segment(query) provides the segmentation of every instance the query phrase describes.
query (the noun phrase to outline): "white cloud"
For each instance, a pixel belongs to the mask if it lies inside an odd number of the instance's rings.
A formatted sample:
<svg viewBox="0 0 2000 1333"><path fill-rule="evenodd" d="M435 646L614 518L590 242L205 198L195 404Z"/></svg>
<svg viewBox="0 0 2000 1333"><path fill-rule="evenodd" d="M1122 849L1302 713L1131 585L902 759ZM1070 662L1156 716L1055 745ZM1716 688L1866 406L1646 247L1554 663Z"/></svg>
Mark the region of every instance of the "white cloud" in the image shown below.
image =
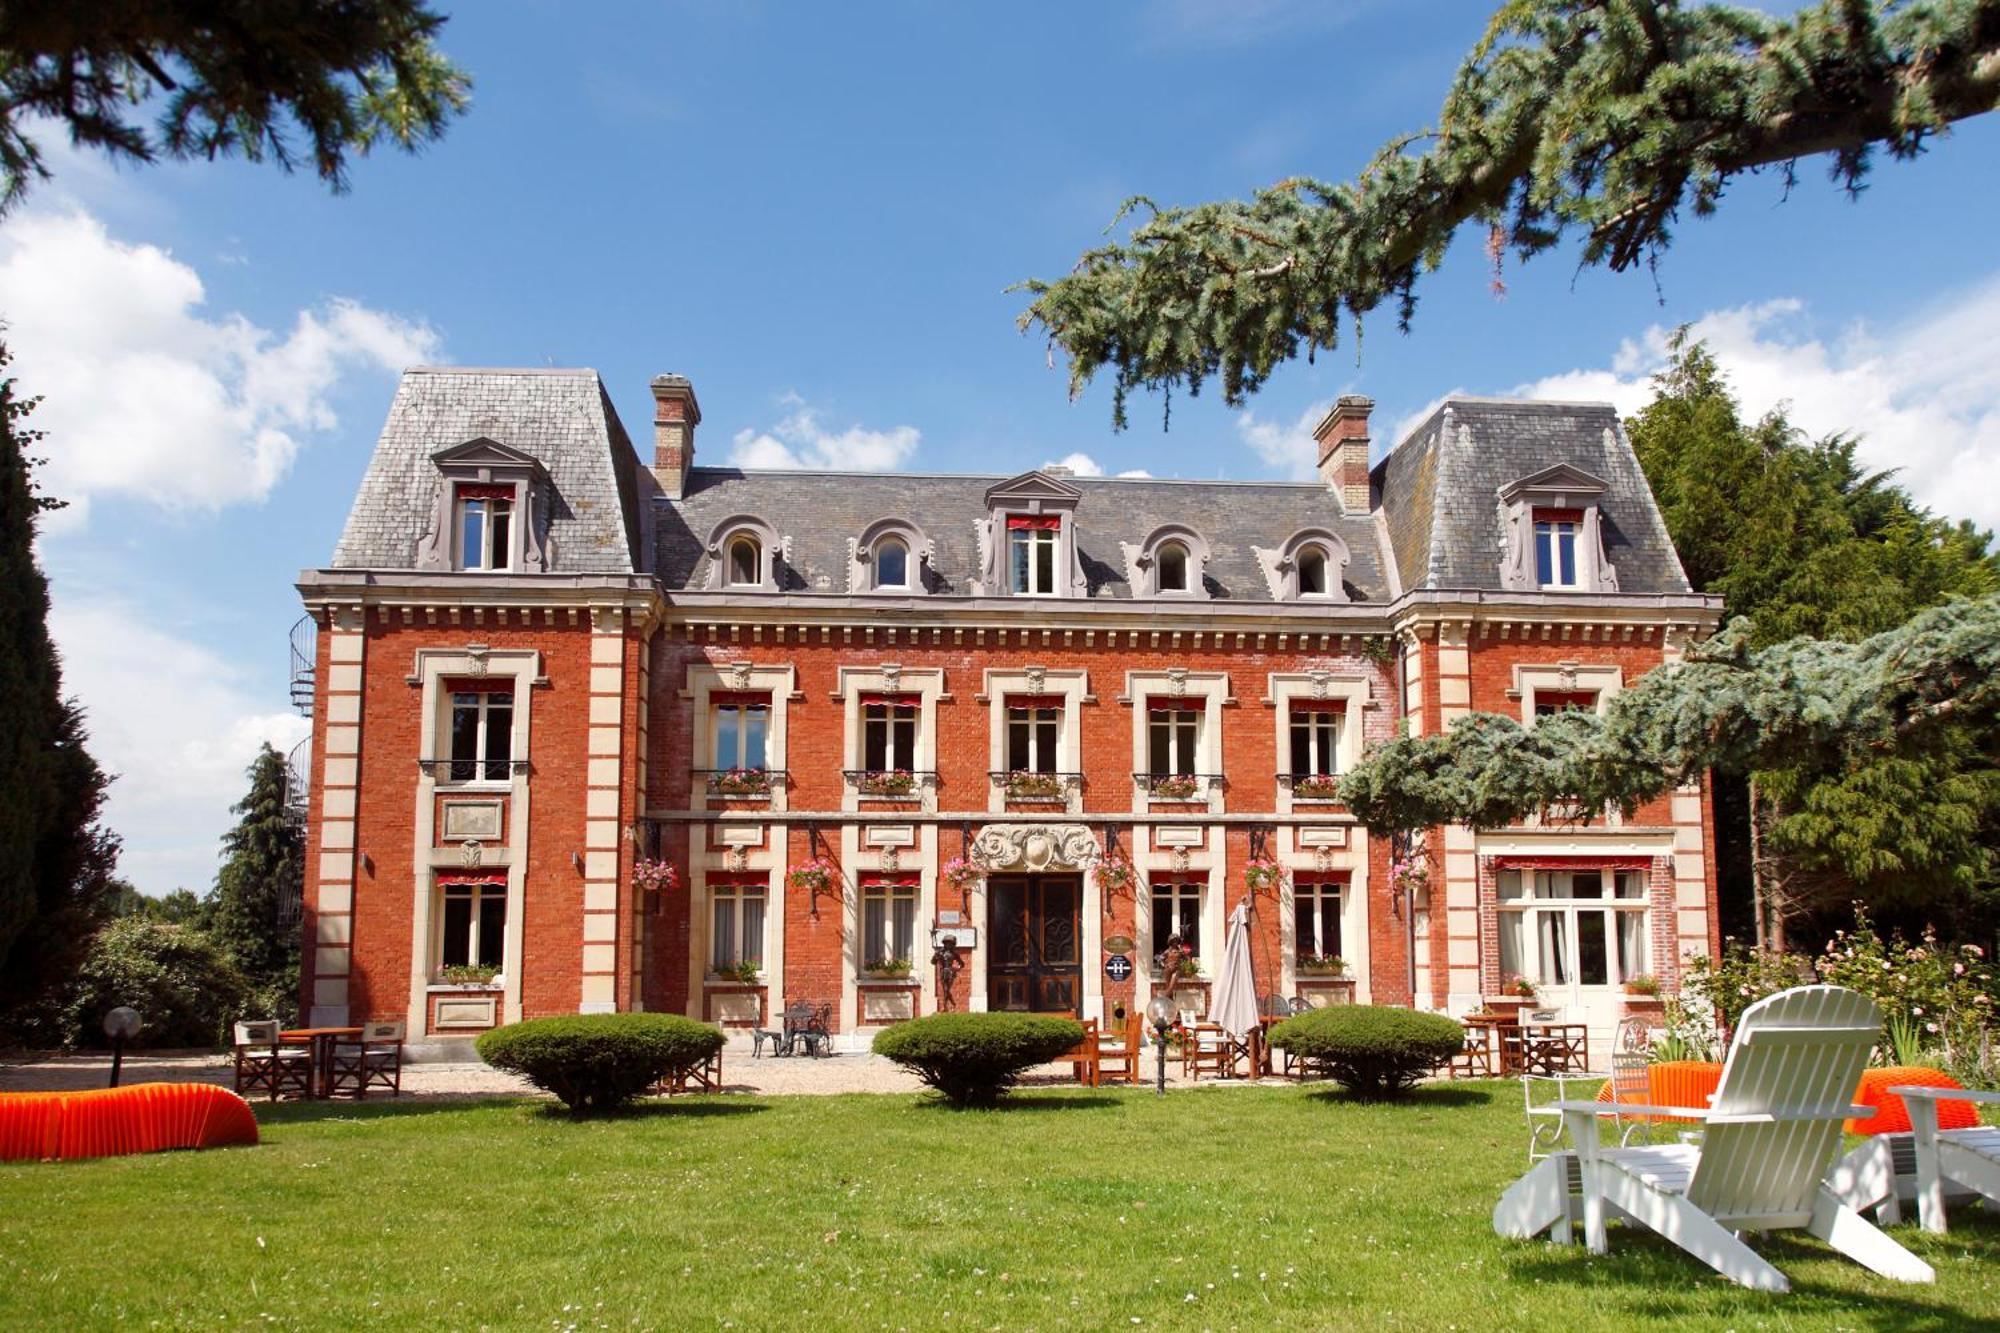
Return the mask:
<svg viewBox="0 0 2000 1333"><path fill-rule="evenodd" d="M1993 373L1994 348L2000 347L2000 274L1899 325L1877 328L1859 320L1831 337L1815 330L1807 302L1786 299L1712 312L1693 323L1692 336L1706 342L1750 418L1783 406L1790 420L1814 437L1846 431L1862 435L1857 458L1870 469L1899 468L1898 479L1918 501L1953 519L1968 518L1984 526L2000 525L2000 377ZM1666 362L1669 328L1655 326L1621 345L1606 367L1581 367L1521 386L1516 392L1535 397L1608 400L1628 414L1651 400L1650 376Z"/></svg>
<svg viewBox="0 0 2000 1333"><path fill-rule="evenodd" d="M1253 410L1245 410L1236 419L1236 426L1240 437L1269 467L1281 475L1298 480L1310 479L1317 475L1317 446L1312 431L1332 406L1331 400L1313 402L1290 424L1259 419Z"/></svg>
<svg viewBox="0 0 2000 1333"><path fill-rule="evenodd" d="M344 372L360 366L391 369L436 358L439 339L430 328L341 299L299 313L282 337L237 314L206 314L203 281L194 269L153 244L125 244L89 213L29 211L0 227L0 310L17 373L28 391L45 396L33 423L48 433L42 485L73 504L53 517L52 532L80 526L93 496L125 493L169 508L207 510L264 499L288 471L306 433L326 431L336 424L330 396Z"/></svg>
<svg viewBox="0 0 2000 1333"><path fill-rule="evenodd" d="M1045 469L1052 467L1063 468L1080 477L1100 477L1104 475L1104 468L1090 455L1080 452L1071 452L1060 459L1046 461L1041 465Z"/></svg>
<svg viewBox="0 0 2000 1333"><path fill-rule="evenodd" d="M268 697L241 666L222 654L149 624L144 606L57 595L49 621L63 658L65 692L79 697L86 707L92 755L117 778L110 788L105 822L125 839L120 872L143 890L157 895L181 886L205 892L216 871L220 838L233 821L228 808L245 793L246 768L265 739L285 753L309 732L307 720L293 713L268 711Z"/></svg>
<svg viewBox="0 0 2000 1333"><path fill-rule="evenodd" d="M794 410L766 432L745 428L734 435L729 460L739 466L751 468L877 471L903 467L917 449L922 435L917 428L905 425L876 431L857 424L835 433L820 424L818 413L795 395L787 394L781 401Z"/></svg>

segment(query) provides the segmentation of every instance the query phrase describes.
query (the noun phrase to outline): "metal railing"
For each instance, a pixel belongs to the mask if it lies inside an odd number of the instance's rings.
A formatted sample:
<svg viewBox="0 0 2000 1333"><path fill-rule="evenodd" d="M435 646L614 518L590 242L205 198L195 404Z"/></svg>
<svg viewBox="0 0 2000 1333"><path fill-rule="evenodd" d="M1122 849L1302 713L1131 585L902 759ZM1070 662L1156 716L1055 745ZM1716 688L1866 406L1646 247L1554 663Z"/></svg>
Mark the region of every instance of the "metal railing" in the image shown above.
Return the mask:
<svg viewBox="0 0 2000 1333"><path fill-rule="evenodd" d="M877 770L858 769L854 770L843 770L843 778L862 795L890 799L917 799L923 788L936 786L938 776L935 770L913 770L909 769Z"/></svg>
<svg viewBox="0 0 2000 1333"><path fill-rule="evenodd" d="M421 773L426 773L440 783L503 782L528 773L530 765L526 759L500 760L458 760L447 758L419 758L416 762Z"/></svg>
<svg viewBox="0 0 2000 1333"><path fill-rule="evenodd" d="M765 768L697 769L690 770L693 775L702 779L707 794L730 799L766 799L773 791L789 782L788 770Z"/></svg>
<svg viewBox="0 0 2000 1333"><path fill-rule="evenodd" d="M1221 785L1224 776L1219 774L1198 774L1135 772L1132 778L1151 798L1161 800L1186 800L1191 801L1205 799L1208 791Z"/></svg>
<svg viewBox="0 0 2000 1333"><path fill-rule="evenodd" d="M1295 800L1326 801L1335 801L1339 799L1338 793L1339 775L1318 773L1280 773L1275 776L1279 786L1292 792Z"/></svg>

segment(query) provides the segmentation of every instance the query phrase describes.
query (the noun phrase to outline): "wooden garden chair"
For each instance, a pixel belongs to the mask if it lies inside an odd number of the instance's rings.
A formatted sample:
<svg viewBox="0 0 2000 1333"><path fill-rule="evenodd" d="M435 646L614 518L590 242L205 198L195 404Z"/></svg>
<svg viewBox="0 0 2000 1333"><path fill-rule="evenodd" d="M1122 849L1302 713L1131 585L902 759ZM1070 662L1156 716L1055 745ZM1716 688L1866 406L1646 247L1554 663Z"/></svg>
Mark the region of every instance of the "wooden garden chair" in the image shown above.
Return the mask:
<svg viewBox="0 0 2000 1333"><path fill-rule="evenodd" d="M1100 1036L1098 1055L1098 1073L1100 1081L1121 1078L1128 1083L1138 1083L1141 1076L1141 1060L1144 1049L1142 1016L1135 1013L1128 1015L1120 1033L1105 1033Z"/></svg>
<svg viewBox="0 0 2000 1333"><path fill-rule="evenodd" d="M1842 1121L1858 1111L1850 1104L1857 1080L1882 1032L1879 1009L1863 995L1835 986L1807 986L1783 991L1748 1008L1737 1028L1719 1085L1708 1108L1619 1105L1590 1100L1558 1104L1575 1151L1552 1153L1506 1191L1493 1212L1497 1233L1523 1239L1546 1232L1566 1244L1579 1211L1588 1247L1595 1253L1607 1252L1606 1216L1649 1228L1743 1287L1786 1292L1789 1280L1742 1239L1746 1233L1801 1228L1885 1277L1908 1282L1932 1282L1933 1270L1843 1202L1823 1182L1841 1143ZM1613 1149L1600 1143L1600 1116L1668 1115L1705 1124L1704 1142Z"/></svg>
<svg viewBox="0 0 2000 1333"><path fill-rule="evenodd" d="M267 1091L272 1102L289 1091L305 1098L312 1095L314 1069L311 1048L285 1044L280 1041L280 1024L275 1020L236 1021L233 1025L233 1047L235 1066L235 1090L239 1095L260 1089Z"/></svg>
<svg viewBox="0 0 2000 1333"><path fill-rule="evenodd" d="M1989 1211L2000 1211L2000 1127L1987 1125L1950 1129L1939 1128L1939 1102L2000 1104L2000 1092L1898 1084L1887 1090L1902 1100L1912 1128L1909 1132L1876 1133L1840 1160L1828 1183L1845 1204L1858 1209L1875 1207L1879 1221L1889 1225L1901 1220L1900 1203L1914 1200L1924 1230L1943 1235L1948 1230L1946 1204L1984 1200Z"/></svg>
<svg viewBox="0 0 2000 1333"><path fill-rule="evenodd" d="M1196 1081L1204 1072L1219 1078L1232 1077L1238 1050L1226 1032L1216 1024L1200 1023L1189 1029L1189 1039L1183 1053L1183 1074Z"/></svg>
<svg viewBox="0 0 2000 1333"><path fill-rule="evenodd" d="M1078 1082L1093 1088L1099 1086L1102 1055L1098 1022L1094 1019L1080 1020L1083 1031L1082 1040L1077 1046L1055 1059L1054 1063L1067 1063L1071 1065L1073 1075Z"/></svg>
<svg viewBox="0 0 2000 1333"><path fill-rule="evenodd" d="M398 1022L366 1022L357 1041L336 1043L331 1050L328 1078L330 1096L350 1092L357 1098L363 1098L371 1087L384 1087L394 1096L399 1096L405 1024Z"/></svg>

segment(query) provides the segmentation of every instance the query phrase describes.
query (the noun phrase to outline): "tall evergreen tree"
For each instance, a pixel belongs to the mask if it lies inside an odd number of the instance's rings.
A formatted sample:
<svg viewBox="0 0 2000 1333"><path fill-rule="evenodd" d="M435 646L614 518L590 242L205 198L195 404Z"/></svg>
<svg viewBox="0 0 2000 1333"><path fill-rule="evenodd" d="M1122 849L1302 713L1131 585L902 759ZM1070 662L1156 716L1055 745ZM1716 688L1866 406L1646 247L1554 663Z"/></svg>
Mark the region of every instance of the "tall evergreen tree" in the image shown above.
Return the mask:
<svg viewBox="0 0 2000 1333"><path fill-rule="evenodd" d="M301 941L295 925L283 924L285 902L296 897L302 876L303 843L298 826L287 817L290 774L284 757L266 742L248 768L250 789L232 809L240 821L222 837L226 860L220 869L208 910L208 930L231 955L256 990L268 996L266 1003L295 1002Z"/></svg>

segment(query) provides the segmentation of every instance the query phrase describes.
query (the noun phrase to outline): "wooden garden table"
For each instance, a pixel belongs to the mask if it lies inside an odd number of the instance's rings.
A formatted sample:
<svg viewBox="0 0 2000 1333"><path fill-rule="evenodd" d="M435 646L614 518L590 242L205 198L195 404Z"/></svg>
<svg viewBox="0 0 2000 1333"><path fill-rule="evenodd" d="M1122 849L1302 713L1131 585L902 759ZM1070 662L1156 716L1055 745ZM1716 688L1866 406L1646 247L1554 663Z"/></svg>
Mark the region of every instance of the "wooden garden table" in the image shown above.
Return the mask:
<svg viewBox="0 0 2000 1333"><path fill-rule="evenodd" d="M304 1044L310 1047L313 1070L311 1081L314 1097L325 1099L331 1096L331 1068L333 1047L342 1038L359 1038L364 1030L359 1026L320 1026L280 1031L280 1041L291 1044Z"/></svg>

